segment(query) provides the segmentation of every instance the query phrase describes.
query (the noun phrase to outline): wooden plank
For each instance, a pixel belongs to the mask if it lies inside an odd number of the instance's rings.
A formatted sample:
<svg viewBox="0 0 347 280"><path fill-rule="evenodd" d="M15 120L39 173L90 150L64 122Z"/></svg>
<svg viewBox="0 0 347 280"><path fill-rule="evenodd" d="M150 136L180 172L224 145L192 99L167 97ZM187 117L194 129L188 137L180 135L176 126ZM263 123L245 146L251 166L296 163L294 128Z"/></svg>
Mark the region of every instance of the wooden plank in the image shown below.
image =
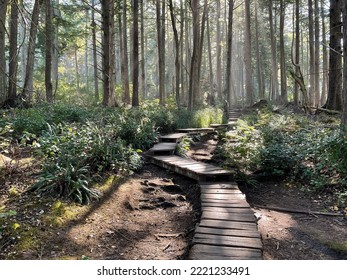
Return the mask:
<svg viewBox="0 0 347 280"><path fill-rule="evenodd" d="M206 193L202 192L201 195L201 199L203 200L207 199L216 200L229 200L244 199L245 197L246 196L242 193L236 194L238 193Z"/></svg>
<svg viewBox="0 0 347 280"><path fill-rule="evenodd" d="M237 184L235 183L200 183L200 187L203 189L239 189Z"/></svg>
<svg viewBox="0 0 347 280"><path fill-rule="evenodd" d="M232 221L249 222L251 223L256 221L255 218L254 214L241 213L237 213L215 212L204 211L202 214L201 219L216 220Z"/></svg>
<svg viewBox="0 0 347 280"><path fill-rule="evenodd" d="M231 236L235 236L253 238L260 238L260 234L258 231L252 230L243 230L227 229L215 228L211 228L199 226L195 229L195 233L208 234L216 235Z"/></svg>
<svg viewBox="0 0 347 280"><path fill-rule="evenodd" d="M161 142L161 143L156 144L149 150L152 151L169 151L173 150L173 152L176 148L176 144L174 143L165 143Z"/></svg>
<svg viewBox="0 0 347 280"><path fill-rule="evenodd" d="M196 244L191 248L190 253L188 259L193 260L258 260L262 259L262 254L261 250L257 249L241 248L236 248L221 246L217 246L200 244Z"/></svg>
<svg viewBox="0 0 347 280"><path fill-rule="evenodd" d="M201 188L201 192L207 194L244 194L238 189L211 189Z"/></svg>
<svg viewBox="0 0 347 280"><path fill-rule="evenodd" d="M235 208L217 207L210 207L202 206L202 208L201 208L203 212L213 212L230 213L234 213L247 214L254 215L254 213L252 209L250 208L241 208L235 207Z"/></svg>
<svg viewBox="0 0 347 280"><path fill-rule="evenodd" d="M215 207L234 208L248 208L251 206L244 200L233 200L229 201L219 200L202 200L201 203L202 207Z"/></svg>
<svg viewBox="0 0 347 280"><path fill-rule="evenodd" d="M187 136L187 133L173 133L171 134L163 135L159 136L159 138L162 142L166 141L170 141L179 142L183 137Z"/></svg>
<svg viewBox="0 0 347 280"><path fill-rule="evenodd" d="M236 247L243 248L262 249L262 243L260 239L261 238L249 238L245 237L229 236L221 236L206 234L204 234L196 233L193 239L193 244L198 244L215 245L219 246Z"/></svg>
<svg viewBox="0 0 347 280"><path fill-rule="evenodd" d="M223 229L228 229L245 230L249 230L258 231L257 226L255 223L244 222L232 221L215 220L201 219L199 226L204 227L214 228Z"/></svg>

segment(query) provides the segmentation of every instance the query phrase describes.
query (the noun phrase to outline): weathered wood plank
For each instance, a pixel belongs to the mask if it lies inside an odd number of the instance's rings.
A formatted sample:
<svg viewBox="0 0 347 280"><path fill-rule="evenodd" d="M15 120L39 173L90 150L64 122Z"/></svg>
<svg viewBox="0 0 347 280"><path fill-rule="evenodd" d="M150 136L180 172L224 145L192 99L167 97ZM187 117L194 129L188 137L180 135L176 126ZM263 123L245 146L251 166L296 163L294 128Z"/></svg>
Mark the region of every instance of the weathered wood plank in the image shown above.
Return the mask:
<svg viewBox="0 0 347 280"><path fill-rule="evenodd" d="M255 218L256 217L252 214L242 213L236 213L218 212L214 212L204 211L202 214L201 219L217 220L232 221L250 222L251 223L256 221Z"/></svg>
<svg viewBox="0 0 347 280"><path fill-rule="evenodd" d="M245 237L254 238L260 238L260 234L258 231L252 230L243 230L227 229L215 228L211 228L199 226L195 229L195 233L208 234L216 235L233 236Z"/></svg>
<svg viewBox="0 0 347 280"><path fill-rule="evenodd" d="M219 246L208 245L200 244L196 244L191 248L190 253L188 259L193 260L258 260L262 259L262 252L258 249L238 248Z"/></svg>
<svg viewBox="0 0 347 280"><path fill-rule="evenodd" d="M159 140L162 142L173 142L177 143L177 142L181 141L182 138L188 135L187 133L174 133L170 134L164 135L159 136Z"/></svg>
<svg viewBox="0 0 347 280"><path fill-rule="evenodd" d="M194 235L193 242L194 244L198 244L215 245L219 246L236 247L243 248L262 249L262 243L260 239L258 238L239 237L235 236L219 236L217 235L203 234L198 233Z"/></svg>
<svg viewBox="0 0 347 280"><path fill-rule="evenodd" d="M238 185L235 183L224 183L220 182L222 183L200 183L201 190L202 189L235 189L239 190Z"/></svg>
<svg viewBox="0 0 347 280"><path fill-rule="evenodd" d="M244 207L248 208L251 206L244 200L234 200L230 201L220 200L202 200L201 203L202 207L216 207L235 208L244 208Z"/></svg>
<svg viewBox="0 0 347 280"><path fill-rule="evenodd" d="M204 200L208 199L215 200L230 200L245 199L245 195L242 193L206 193L202 192L201 195L201 199Z"/></svg>
<svg viewBox="0 0 347 280"><path fill-rule="evenodd" d="M207 194L244 194L238 189L211 189L201 188L201 192Z"/></svg>
<svg viewBox="0 0 347 280"><path fill-rule="evenodd" d="M246 230L251 230L258 231L257 227L255 223L243 222L233 221L213 220L201 219L200 223L199 225L203 227L215 228L224 229Z"/></svg>
<svg viewBox="0 0 347 280"><path fill-rule="evenodd" d="M252 209L250 208L240 208L234 207L236 208L217 207L210 207L202 206L202 211L205 212L205 211L209 212L213 212L230 213L234 213L247 214L254 215L254 213Z"/></svg>
<svg viewBox="0 0 347 280"><path fill-rule="evenodd" d="M170 150L174 151L176 148L176 144L174 143L166 143L162 142L157 144L156 144L149 150L152 151L172 151Z"/></svg>

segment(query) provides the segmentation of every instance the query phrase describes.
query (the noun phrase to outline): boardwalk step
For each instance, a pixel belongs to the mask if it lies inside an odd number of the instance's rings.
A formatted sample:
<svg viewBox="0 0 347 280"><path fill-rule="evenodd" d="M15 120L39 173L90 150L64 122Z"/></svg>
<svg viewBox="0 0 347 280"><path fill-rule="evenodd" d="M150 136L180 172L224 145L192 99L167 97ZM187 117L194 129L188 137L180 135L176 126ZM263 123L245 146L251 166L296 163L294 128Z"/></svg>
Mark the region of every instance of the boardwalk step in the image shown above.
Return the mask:
<svg viewBox="0 0 347 280"><path fill-rule="evenodd" d="M199 244L195 244L190 251L189 259L194 260L257 260L261 259L262 255L261 250L257 249L239 248L235 248L222 246L218 246Z"/></svg>
<svg viewBox="0 0 347 280"><path fill-rule="evenodd" d="M173 133L171 134L170 134L159 136L159 141L162 142L171 142L176 143L181 141L183 137L187 136L187 133Z"/></svg>
<svg viewBox="0 0 347 280"><path fill-rule="evenodd" d="M150 154L154 155L163 154L163 153L168 154L174 154L176 147L176 143L168 143L160 142L162 143L155 144L149 151Z"/></svg>
<svg viewBox="0 0 347 280"><path fill-rule="evenodd" d="M232 221L236 221L253 223L255 222L255 218L254 214L242 213L219 212L216 212L204 211L201 217L202 221L203 219L210 220L217 220Z"/></svg>
<svg viewBox="0 0 347 280"><path fill-rule="evenodd" d="M175 131L182 133L192 134L209 133L214 133L215 131L215 129L210 127L211 128L190 128L178 129Z"/></svg>

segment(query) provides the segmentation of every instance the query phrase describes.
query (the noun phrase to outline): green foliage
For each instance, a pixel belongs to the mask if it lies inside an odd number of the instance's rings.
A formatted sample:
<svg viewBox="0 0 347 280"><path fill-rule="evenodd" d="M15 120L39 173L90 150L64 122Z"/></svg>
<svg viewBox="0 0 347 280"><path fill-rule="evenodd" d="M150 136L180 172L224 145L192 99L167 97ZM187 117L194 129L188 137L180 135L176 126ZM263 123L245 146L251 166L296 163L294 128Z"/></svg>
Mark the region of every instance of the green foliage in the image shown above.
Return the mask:
<svg viewBox="0 0 347 280"><path fill-rule="evenodd" d="M180 142L176 145L176 148L175 153L181 157L188 157L187 154L190 148L190 146L193 141L190 137L183 137Z"/></svg>

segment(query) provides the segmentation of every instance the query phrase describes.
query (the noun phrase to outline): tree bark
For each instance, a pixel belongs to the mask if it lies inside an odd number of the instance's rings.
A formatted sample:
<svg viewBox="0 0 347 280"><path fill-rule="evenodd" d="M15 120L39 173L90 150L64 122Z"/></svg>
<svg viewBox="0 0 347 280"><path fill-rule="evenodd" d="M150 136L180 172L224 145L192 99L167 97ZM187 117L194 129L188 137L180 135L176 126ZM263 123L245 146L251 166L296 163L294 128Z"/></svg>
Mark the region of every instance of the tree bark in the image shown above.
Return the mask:
<svg viewBox="0 0 347 280"><path fill-rule="evenodd" d="M129 83L128 54L128 44L127 39L128 41L127 30L127 1L123 0L123 5L122 12L123 10L122 19L122 30L123 40L122 38L123 46L123 51L122 58L123 56L122 62L124 71L123 78L123 92L124 90L123 100L124 104L130 104L130 92Z"/></svg>
<svg viewBox="0 0 347 280"><path fill-rule="evenodd" d="M139 7L138 0L133 0L132 4L133 14L133 63L132 67L133 85L132 106L134 107L138 107L139 105L139 30L138 25Z"/></svg>
<svg viewBox="0 0 347 280"><path fill-rule="evenodd" d="M32 100L33 86L33 75L35 55L35 45L39 19L40 10L43 0L35 0L31 20L28 48L25 76L24 80L24 84L22 92L22 97L26 102L26 103L30 104Z"/></svg>
<svg viewBox="0 0 347 280"><path fill-rule="evenodd" d="M232 93L233 89L232 80L232 74L231 70L232 66L232 48L233 28L233 16L234 4L234 0L228 0L228 8L229 6L228 13L228 23L227 44L227 57L226 78L226 87L227 97L229 108L229 110L233 102L232 98L233 94Z"/></svg>
<svg viewBox="0 0 347 280"><path fill-rule="evenodd" d="M180 83L181 85L180 76L180 42L178 33L176 25L176 21L174 13L173 1L169 0L169 6L171 18L171 21L174 34L175 48L175 85L176 103L178 108L180 108Z"/></svg>
<svg viewBox="0 0 347 280"><path fill-rule="evenodd" d="M342 101L341 97L342 87L342 51L341 40L342 36L341 23L341 0L330 0L330 41L329 64L329 85L328 98L325 107L332 110L342 110Z"/></svg>
<svg viewBox="0 0 347 280"><path fill-rule="evenodd" d="M300 71L299 67L300 59L300 0L296 0L295 3L295 60L294 58L295 64L295 75L299 77L299 71ZM294 88L294 103L295 105L299 105L299 84L295 81Z"/></svg>
<svg viewBox="0 0 347 280"><path fill-rule="evenodd" d="M309 27L308 25L309 31L309 89L310 105L314 105L315 101L315 90L316 92L315 85L315 50L314 45L315 47L314 40L314 31L313 6L313 2L312 0L308 0L309 21Z"/></svg>
<svg viewBox="0 0 347 280"><path fill-rule="evenodd" d="M343 89L343 111L341 123L342 123L342 127L345 132L347 132L347 2L345 1L342 8L343 10L343 44L344 68Z"/></svg>
<svg viewBox="0 0 347 280"><path fill-rule="evenodd" d="M322 60L323 66L322 64L323 69L322 80L321 99L320 103L324 105L327 99L328 85L328 54L327 47L326 30L326 26L324 8L325 1L321 0L321 10L322 30L322 56L323 56Z"/></svg>
<svg viewBox="0 0 347 280"><path fill-rule="evenodd" d="M319 6L318 1L320 0L315 0L314 5L314 12L315 20L314 18L315 32L315 42L314 46L315 50L314 49L315 59L314 57L315 63L315 67L314 65L315 73L315 88L314 103L316 107L320 107L320 27L319 20L320 22L319 13Z"/></svg>
<svg viewBox="0 0 347 280"><path fill-rule="evenodd" d="M102 13L103 41L102 51L103 49L102 56L103 86L103 105L107 107L112 107L116 105L114 93L114 76L115 58L114 23L114 0L102 0L101 3Z"/></svg>
<svg viewBox="0 0 347 280"><path fill-rule="evenodd" d="M145 42L144 23L144 0L142 0L140 1L141 9L140 8L141 16L141 28L140 26L141 32L141 90L142 98L145 99L147 95L146 77L145 62Z"/></svg>
<svg viewBox="0 0 347 280"><path fill-rule="evenodd" d="M5 29L6 24L7 0L0 0L0 107L2 106L7 99L7 87L6 66L6 51L5 47L6 27Z"/></svg>
<svg viewBox="0 0 347 280"><path fill-rule="evenodd" d="M94 86L94 102L97 104L99 101L99 83L98 66L97 51L96 32L96 25L97 27L95 20L95 13L94 9L95 5L95 0L92 0L92 21L91 25L92 29L92 38L93 66Z"/></svg>
<svg viewBox="0 0 347 280"><path fill-rule="evenodd" d="M8 104L11 106L15 106L16 101L17 97L17 81L18 59L18 5L19 5L17 0L13 0L11 6L10 24L9 53L9 76L8 99Z"/></svg>
<svg viewBox="0 0 347 280"><path fill-rule="evenodd" d="M163 9L162 5L164 5L164 2L157 0L156 3L156 12L157 18L156 16L157 24L157 34L158 56L158 64L159 70L158 68L159 82L159 101L161 106L164 106L166 104L165 87L165 42L163 36L163 34L165 34L164 30L165 26L163 26L163 23L161 10Z"/></svg>
<svg viewBox="0 0 347 280"><path fill-rule="evenodd" d="M281 102L282 104L286 104L288 102L287 89L286 65L285 54L284 30L285 11L286 7L284 0L283 0L281 0L280 3L280 62L281 68L280 66L281 72Z"/></svg>
<svg viewBox="0 0 347 280"><path fill-rule="evenodd" d="M222 102L223 98L222 93L222 77L221 56L221 30L220 23L221 11L221 7L220 0L216 0L216 13L217 11L216 18L216 74L217 94L219 102Z"/></svg>
<svg viewBox="0 0 347 280"><path fill-rule="evenodd" d="M259 22L258 13L259 5L258 0L256 0L255 3L255 30L256 34L255 38L256 44L257 64L257 76L258 86L259 98L264 100L265 96L264 76L262 57L260 45L259 40L260 36L259 29Z"/></svg>
<svg viewBox="0 0 347 280"><path fill-rule="evenodd" d="M52 13L52 9L51 0L45 0L46 16L45 23L46 21L45 34L45 53L46 51L45 60L45 79L46 97L46 101L49 103L53 103L53 97L52 76L52 62L53 40L53 34Z"/></svg>
<svg viewBox="0 0 347 280"><path fill-rule="evenodd" d="M244 50L244 56L246 80L246 104L250 107L253 103L253 88L252 81L253 77L252 72L252 66L251 45L251 26L250 22L251 18L250 9L250 0L245 0L245 35L244 42L245 43Z"/></svg>

